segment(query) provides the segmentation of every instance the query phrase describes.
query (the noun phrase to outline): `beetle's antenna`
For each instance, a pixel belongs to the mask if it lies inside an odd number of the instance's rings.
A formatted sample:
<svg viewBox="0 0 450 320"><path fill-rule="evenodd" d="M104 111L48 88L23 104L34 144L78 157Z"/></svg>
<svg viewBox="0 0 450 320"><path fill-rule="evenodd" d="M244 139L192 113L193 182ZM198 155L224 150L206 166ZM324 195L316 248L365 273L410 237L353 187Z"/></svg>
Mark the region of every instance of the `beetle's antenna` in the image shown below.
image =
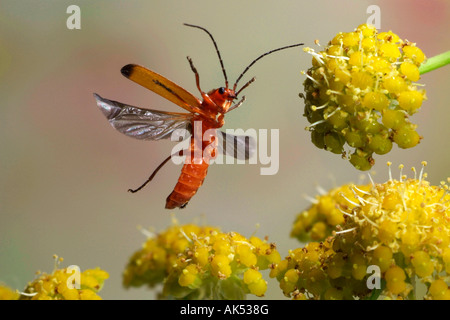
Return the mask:
<svg viewBox="0 0 450 320"><path fill-rule="evenodd" d="M259 60L265 56L275 52L289 48L295 47L303 45L303 43L298 43L300 44L296 44L283 47L272 50L263 54L251 62L245 69L237 79L233 87L234 92L235 91L238 83L242 77L250 68L252 66ZM253 82L253 79L252 78L241 90L237 91L240 92L252 82Z"/></svg>
<svg viewBox="0 0 450 320"><path fill-rule="evenodd" d="M186 26L197 28L202 30L206 32L210 37L213 43L217 53L220 63L224 75L225 81L225 85L228 90L228 82L226 73L222 59L217 45L212 35L209 31L204 28L200 26L184 23L185 27Z"/></svg>

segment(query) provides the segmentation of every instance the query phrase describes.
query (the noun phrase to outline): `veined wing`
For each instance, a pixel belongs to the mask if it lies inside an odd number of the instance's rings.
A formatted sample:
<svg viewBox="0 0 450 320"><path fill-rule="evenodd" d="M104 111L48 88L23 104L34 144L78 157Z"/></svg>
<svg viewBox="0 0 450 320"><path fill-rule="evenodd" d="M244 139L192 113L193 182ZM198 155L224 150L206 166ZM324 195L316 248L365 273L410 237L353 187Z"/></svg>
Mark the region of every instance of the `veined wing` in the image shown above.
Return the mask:
<svg viewBox="0 0 450 320"><path fill-rule="evenodd" d="M252 157L256 150L256 141L253 137L244 135L239 135L239 136L226 133L217 129L218 147L218 152L227 155L231 156L239 160L247 160Z"/></svg>
<svg viewBox="0 0 450 320"><path fill-rule="evenodd" d="M127 78L156 93L183 108L191 112L198 112L202 102L186 90L159 74L139 65L130 64L125 66L121 69L121 73Z"/></svg>
<svg viewBox="0 0 450 320"><path fill-rule="evenodd" d="M193 115L192 113L176 113L159 111L139 108L103 98L94 93L98 106L114 128L125 135L138 139L145 140L152 140L169 139L175 129L184 129L190 132L191 122Z"/></svg>

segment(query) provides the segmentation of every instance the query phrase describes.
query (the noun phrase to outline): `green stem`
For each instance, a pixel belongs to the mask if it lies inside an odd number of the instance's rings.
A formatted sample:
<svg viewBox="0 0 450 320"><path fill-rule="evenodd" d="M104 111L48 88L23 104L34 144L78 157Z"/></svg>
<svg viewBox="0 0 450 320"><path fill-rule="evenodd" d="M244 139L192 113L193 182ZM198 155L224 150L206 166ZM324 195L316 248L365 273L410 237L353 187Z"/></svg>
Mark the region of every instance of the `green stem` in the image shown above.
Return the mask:
<svg viewBox="0 0 450 320"><path fill-rule="evenodd" d="M413 290L409 293L408 298L411 300L416 300L416 277L415 273L413 273L410 278L411 282L412 287L413 285Z"/></svg>
<svg viewBox="0 0 450 320"><path fill-rule="evenodd" d="M447 51L447 52L437 55L427 59L428 60L419 67L419 71L421 75L446 65L450 63L450 51Z"/></svg>
<svg viewBox="0 0 450 320"><path fill-rule="evenodd" d="M381 285L380 289L376 289L372 290L372 292L371 296L366 298L368 300L377 300L382 292L383 292L386 286L386 281L383 279L381 279Z"/></svg>

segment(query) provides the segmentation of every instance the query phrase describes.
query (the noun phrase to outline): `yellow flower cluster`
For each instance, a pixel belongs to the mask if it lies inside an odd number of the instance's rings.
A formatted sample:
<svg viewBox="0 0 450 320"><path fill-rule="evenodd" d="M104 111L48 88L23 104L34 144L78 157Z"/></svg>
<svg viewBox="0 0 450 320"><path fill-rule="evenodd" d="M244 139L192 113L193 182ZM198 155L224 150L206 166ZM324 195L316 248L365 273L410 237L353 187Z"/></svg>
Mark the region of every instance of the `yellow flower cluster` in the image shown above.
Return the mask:
<svg viewBox="0 0 450 320"><path fill-rule="evenodd" d="M17 300L19 297L19 293L16 291L14 291L8 287L4 285L0 284L0 300Z"/></svg>
<svg viewBox="0 0 450 320"><path fill-rule="evenodd" d="M387 154L395 143L401 148L411 148L418 144L421 138L416 131L417 126L410 122L408 117L417 112L426 98L424 90L414 83L420 79L419 66L426 58L421 50L414 43L401 39L391 31L378 33L374 26L362 24L354 32L338 33L322 51L316 53L311 47L303 50L313 55L312 66L305 74L307 78L304 83L305 95L306 93L304 115L310 123L311 139L317 147L337 154L348 155L351 164L359 170L369 170L374 164L373 154ZM348 145L348 152L343 148Z"/></svg>
<svg viewBox="0 0 450 320"><path fill-rule="evenodd" d="M414 299L416 278L428 287L424 299L450 299L450 290L448 286L450 275L450 196L447 183L443 182L438 186L432 186L427 180L422 168L418 178L414 168L415 177L407 179L401 172L399 180L390 178L386 183L369 185L368 189L353 187L353 198L347 197L344 193L340 194L351 207L343 210L344 222L335 228L333 235L322 242L311 242L306 247L290 251L288 256L271 270L271 276L277 278L285 295L295 298L335 299L369 298L374 292L368 285L369 278L373 275L369 270L370 265L378 268L380 283L385 283L385 287L380 287L378 293L388 298L399 299Z"/></svg>
<svg viewBox="0 0 450 320"><path fill-rule="evenodd" d="M86 270L80 273L80 287L78 290L76 287L74 271L67 268L57 269L51 274L42 273L36 279L29 283L25 290L23 295L21 295L20 300L101 300L101 297L97 294L101 289L105 280L109 278L109 273L98 268Z"/></svg>
<svg viewBox="0 0 450 320"><path fill-rule="evenodd" d="M218 233L219 229L205 226L201 227L194 224L186 224L181 227L175 223L163 232L156 235L150 235L140 250L136 251L132 256L123 274L123 285L126 287L138 287L143 285L147 285L153 287L163 282L169 274L172 267L177 262L178 254L185 251L190 246L190 240L183 235L188 234L196 234L199 236L207 236L214 231Z"/></svg>
<svg viewBox="0 0 450 320"><path fill-rule="evenodd" d="M302 242L306 242L311 240L316 241L322 241L332 234L332 231L335 230L337 225L341 225L344 221L344 216L343 212L351 211L354 207L353 203L357 200L351 188L355 188L368 191L371 187L362 185L356 187L351 184L347 184L333 189L326 193L316 196L315 199L311 199L312 204L310 208L299 213L296 218L291 233L291 237L295 237ZM349 199L353 202L348 202L345 198Z"/></svg>
<svg viewBox="0 0 450 320"><path fill-rule="evenodd" d="M164 283L162 297L166 298L189 299L243 299L248 292L258 296L263 296L267 288L267 283L263 278L260 270L268 269L270 265L278 263L281 259L275 245L259 238L254 236L249 239L235 232L224 233L213 227L189 224L181 226L175 225L154 237L149 238L142 248L132 256L124 274L124 283L125 287L146 285L153 286L159 283Z"/></svg>

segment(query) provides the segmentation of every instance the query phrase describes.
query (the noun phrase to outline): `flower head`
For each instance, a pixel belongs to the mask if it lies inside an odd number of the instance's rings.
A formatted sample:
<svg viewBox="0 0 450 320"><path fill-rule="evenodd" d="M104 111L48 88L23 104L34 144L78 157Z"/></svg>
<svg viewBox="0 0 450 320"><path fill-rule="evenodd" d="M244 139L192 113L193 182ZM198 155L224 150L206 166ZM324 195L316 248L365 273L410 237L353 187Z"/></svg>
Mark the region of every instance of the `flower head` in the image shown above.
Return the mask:
<svg viewBox="0 0 450 320"><path fill-rule="evenodd" d="M18 292L13 290L10 288L4 285L0 284L0 300L17 300L19 297L20 296Z"/></svg>
<svg viewBox="0 0 450 320"><path fill-rule="evenodd" d="M353 197L349 199L344 193L340 194L349 205L347 209L340 204L334 204L342 209L343 222L336 226L331 236L321 242L312 242L303 248L292 250L286 258L273 268L271 275L279 280L280 286L285 294L295 298L300 294L308 298L321 299L339 299L368 298L374 293L367 284L370 274L368 266L376 266L385 285L379 290L383 296L396 299L415 298L415 284L416 278L427 286L426 299L450 299L450 291L448 287L450 272L450 197L447 184L443 182L438 186L430 185L423 172L425 161L418 177L414 168L414 178L406 178L402 173L402 166L399 180L391 178L384 183L368 185L364 188L352 187Z"/></svg>
<svg viewBox="0 0 450 320"><path fill-rule="evenodd" d="M52 274L38 273L37 278L29 283L20 297L21 300L100 300L101 298L97 293L102 289L104 281L109 278L109 274L99 268L86 270L80 273L79 281L79 288L77 288L76 277L74 269L68 268L57 269L57 264L55 264L55 269ZM55 255L55 262L59 259ZM58 260L61 262L62 258Z"/></svg>
<svg viewBox="0 0 450 320"><path fill-rule="evenodd" d="M313 56L312 62L313 66L307 71L304 86L306 96L304 114L311 125L307 128L311 133L312 142L319 148L338 154L349 155L350 163L359 170L369 170L374 164L373 154L387 154L391 149L394 142L401 148L411 148L418 144L421 138L416 131L417 126L410 122L409 117L418 111L426 98L425 91L415 83L420 77L418 66L425 60L425 56L415 43L401 39L391 31L378 33L375 27L363 23L353 32L337 34L323 50L317 53L311 48L303 49ZM344 146L350 148L346 152Z"/></svg>
<svg viewBox="0 0 450 320"><path fill-rule="evenodd" d="M165 278L169 275L173 265L177 262L178 254L188 248L191 240L186 234L196 234L199 236L208 236L210 232L219 230L217 228L205 226L203 227L193 224L188 224L181 226L174 224L163 232L156 235L150 234L147 240L142 246L142 248L134 253L130 259L128 264L123 274L123 285L126 287L138 287L144 285L153 287L163 282Z"/></svg>
<svg viewBox="0 0 450 320"><path fill-rule="evenodd" d="M189 224L185 225L174 225L156 236L147 240L142 249L134 254L124 273L124 286L139 286L145 284L153 286L159 283L164 283L162 297L170 297L180 299L243 299L248 292L258 296L263 296L267 288L267 283L263 278L260 270L268 269L269 265L280 262L280 255L273 244L254 236L248 239L236 232L229 232L225 233L214 227ZM161 255L165 258L156 258Z"/></svg>
<svg viewBox="0 0 450 320"><path fill-rule="evenodd" d="M291 237L295 237L300 241L304 242L312 240L315 241L322 241L329 237L336 228L336 226L341 225L345 219L346 212L350 211L355 207L357 200L354 193L355 189L368 191L371 187L365 185L355 186L352 184L347 184L333 189L326 193L321 194L310 200L312 204L308 209L303 211L297 215L291 233Z"/></svg>

